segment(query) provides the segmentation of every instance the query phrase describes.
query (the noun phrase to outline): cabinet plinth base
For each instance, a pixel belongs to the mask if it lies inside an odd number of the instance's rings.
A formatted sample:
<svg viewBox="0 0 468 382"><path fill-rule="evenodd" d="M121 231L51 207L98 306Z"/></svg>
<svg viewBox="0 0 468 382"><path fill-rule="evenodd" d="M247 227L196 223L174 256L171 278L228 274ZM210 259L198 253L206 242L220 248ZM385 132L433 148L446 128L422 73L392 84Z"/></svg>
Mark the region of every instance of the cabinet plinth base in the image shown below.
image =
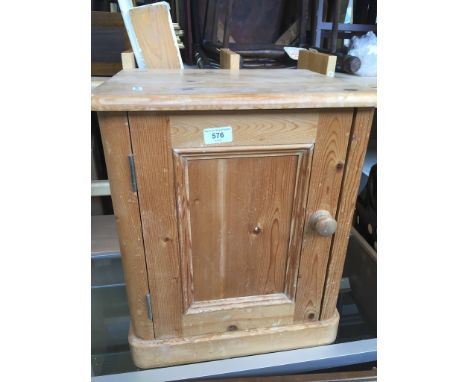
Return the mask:
<svg viewBox="0 0 468 382"><path fill-rule="evenodd" d="M335 340L338 328L339 318L339 313L335 310L333 317L327 320L267 328L263 328L220 333L216 333L186 337L152 340L143 340L135 336L130 329L129 342L135 364L141 368L149 368L205 361L294 349L329 344Z"/></svg>

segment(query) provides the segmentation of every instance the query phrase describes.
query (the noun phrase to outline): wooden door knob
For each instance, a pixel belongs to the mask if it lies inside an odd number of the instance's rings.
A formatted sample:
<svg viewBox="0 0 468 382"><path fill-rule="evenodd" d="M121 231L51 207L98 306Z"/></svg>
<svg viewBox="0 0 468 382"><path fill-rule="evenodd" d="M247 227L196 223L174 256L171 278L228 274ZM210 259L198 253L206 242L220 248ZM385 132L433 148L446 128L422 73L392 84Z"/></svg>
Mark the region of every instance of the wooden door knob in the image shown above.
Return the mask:
<svg viewBox="0 0 468 382"><path fill-rule="evenodd" d="M324 210L318 210L311 216L309 222L313 230L321 236L330 236L334 234L336 230L337 224L336 220L334 219L328 211Z"/></svg>

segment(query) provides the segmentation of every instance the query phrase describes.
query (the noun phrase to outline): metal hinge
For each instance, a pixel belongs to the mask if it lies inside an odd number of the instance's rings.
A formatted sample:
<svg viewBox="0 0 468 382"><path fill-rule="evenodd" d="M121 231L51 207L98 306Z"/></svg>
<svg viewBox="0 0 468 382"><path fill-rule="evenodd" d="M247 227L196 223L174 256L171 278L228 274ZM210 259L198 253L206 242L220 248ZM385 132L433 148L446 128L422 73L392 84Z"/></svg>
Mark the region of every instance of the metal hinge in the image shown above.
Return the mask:
<svg viewBox="0 0 468 382"><path fill-rule="evenodd" d="M137 183L136 176L134 159L134 155L133 154L129 154L128 157L130 170L131 182L132 192L137 192Z"/></svg>
<svg viewBox="0 0 468 382"><path fill-rule="evenodd" d="M146 299L147 315L148 319L152 321L153 320L152 309L151 298L151 294L149 293L146 294Z"/></svg>

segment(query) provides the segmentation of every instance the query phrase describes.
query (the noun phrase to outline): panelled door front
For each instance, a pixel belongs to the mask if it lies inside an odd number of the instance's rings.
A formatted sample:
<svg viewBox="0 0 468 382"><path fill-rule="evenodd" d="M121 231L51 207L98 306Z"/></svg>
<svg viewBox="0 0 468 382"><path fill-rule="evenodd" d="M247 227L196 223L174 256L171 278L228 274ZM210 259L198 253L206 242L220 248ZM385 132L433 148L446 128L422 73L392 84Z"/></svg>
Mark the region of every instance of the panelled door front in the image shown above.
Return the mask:
<svg viewBox="0 0 468 382"><path fill-rule="evenodd" d="M320 301L322 291L310 293L317 301L301 298L299 311L296 299L298 285L301 281L300 261L310 261L301 258L305 235L309 234L304 228L309 216L310 203L319 198L326 201L326 207L335 215L338 198L329 198L330 190L319 190L316 196L310 188L315 172L318 177L328 176L322 170L327 160L343 164L347 142L329 158L330 142L323 142L324 148L320 150L320 168L314 171L318 139L319 113L311 111L198 113L166 115L151 113L129 113L131 139L135 161L139 200L156 338L193 335L286 325L305 319L318 320L317 305ZM325 270L329 246L312 266L317 274ZM218 131L227 132L225 140L206 135ZM341 181L341 176L334 166L334 182ZM332 145L341 146L335 137Z"/></svg>

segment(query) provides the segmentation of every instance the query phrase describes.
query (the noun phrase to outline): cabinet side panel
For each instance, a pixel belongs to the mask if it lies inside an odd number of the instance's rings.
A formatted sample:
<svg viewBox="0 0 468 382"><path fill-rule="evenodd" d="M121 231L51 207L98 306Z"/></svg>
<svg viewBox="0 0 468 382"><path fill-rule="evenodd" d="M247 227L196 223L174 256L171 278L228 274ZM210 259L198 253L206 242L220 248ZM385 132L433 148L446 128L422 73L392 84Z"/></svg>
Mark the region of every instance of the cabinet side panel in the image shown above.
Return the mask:
<svg viewBox="0 0 468 382"><path fill-rule="evenodd" d="M113 205L117 227L128 298L129 307L133 329L136 336L142 339L154 339L153 322L147 318L146 301L145 297L148 292L148 283L139 209L137 194L132 192L128 156L131 152L131 148L127 116L126 112L104 112L98 114L106 164L110 185Z"/></svg>
<svg viewBox="0 0 468 382"><path fill-rule="evenodd" d="M155 338L181 336L181 320L183 307L177 225L173 163L171 151L171 144L169 118L163 115L149 112L129 113L131 139L135 160L135 164L144 240L153 313Z"/></svg>
<svg viewBox="0 0 468 382"><path fill-rule="evenodd" d="M337 229L334 236L329 261L320 319L326 319L332 317L335 311L340 284L352 221L361 176L361 172L364 160L373 118L374 108L366 108L364 109L357 109L352 129L347 157L344 177L337 216Z"/></svg>
<svg viewBox="0 0 468 382"><path fill-rule="evenodd" d="M320 115L316 142L313 157L306 216L307 220L316 210L328 210L332 216L336 214L348 144L353 114L353 109L323 110ZM323 237L310 230L306 220L306 226L304 231L296 294L296 304L294 321L314 321L319 319L323 288L331 242L331 237Z"/></svg>

